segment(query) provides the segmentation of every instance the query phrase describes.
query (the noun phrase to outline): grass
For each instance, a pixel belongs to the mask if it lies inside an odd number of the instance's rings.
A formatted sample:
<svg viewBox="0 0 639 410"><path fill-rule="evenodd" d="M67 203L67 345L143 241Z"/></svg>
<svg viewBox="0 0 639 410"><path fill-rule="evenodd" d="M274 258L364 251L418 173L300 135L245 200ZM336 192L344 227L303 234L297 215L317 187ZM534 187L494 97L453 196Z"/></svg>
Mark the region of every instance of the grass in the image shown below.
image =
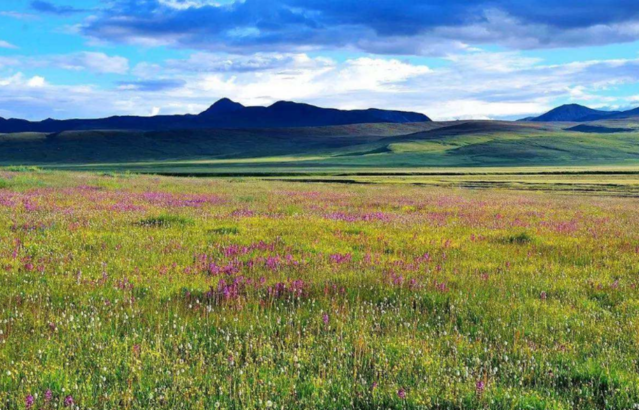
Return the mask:
<svg viewBox="0 0 639 410"><path fill-rule="evenodd" d="M239 228L235 227L221 227L219 228L215 228L210 230L211 233L213 233L221 235L236 235L240 233L240 232Z"/></svg>
<svg viewBox="0 0 639 410"><path fill-rule="evenodd" d="M139 221L139 225L147 227L161 227L182 226L192 224L193 220L189 218L184 217L177 215L169 215L163 214L163 215L147 217Z"/></svg>
<svg viewBox="0 0 639 410"><path fill-rule="evenodd" d="M300 172L323 173L338 170L357 172L375 169L399 170L421 168L476 168L526 166L530 167L639 165L639 123L630 121L591 123L584 133L572 130L573 124L536 124L490 121L461 121L455 122L404 124L368 124L351 126L250 130L199 130L152 132L132 131L67 131L53 138L36 134L0 135L0 164L38 166L47 169L68 169L104 172L123 172L181 174Z"/></svg>
<svg viewBox="0 0 639 410"><path fill-rule="evenodd" d="M534 237L528 233L524 232L521 232L521 233L510 235L504 238L503 242L507 244L517 244L522 245L527 244L534 241Z"/></svg>
<svg viewBox="0 0 639 410"><path fill-rule="evenodd" d="M639 402L636 325L639 321L639 220L637 199L610 195L605 186L589 195L514 190L474 189L405 183L340 184L242 179L179 178L109 174L0 171L0 178L11 183L0 190L0 405L9 410L31 408L132 409L470 409L629 409Z"/></svg>

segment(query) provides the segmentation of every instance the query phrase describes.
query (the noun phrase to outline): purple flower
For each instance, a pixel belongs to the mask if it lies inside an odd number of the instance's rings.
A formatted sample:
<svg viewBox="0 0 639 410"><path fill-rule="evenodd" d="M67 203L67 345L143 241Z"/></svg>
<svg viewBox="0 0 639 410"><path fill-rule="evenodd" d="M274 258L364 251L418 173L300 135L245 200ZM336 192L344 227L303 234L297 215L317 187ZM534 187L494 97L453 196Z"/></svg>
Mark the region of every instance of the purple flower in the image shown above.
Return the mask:
<svg viewBox="0 0 639 410"><path fill-rule="evenodd" d="M547 299L547 295L545 291L542 291L540 295L541 300L545 300Z"/></svg>
<svg viewBox="0 0 639 410"><path fill-rule="evenodd" d="M52 389L47 389L47 390L44 395L45 401L46 402L48 403L49 402L53 399L53 394L51 390Z"/></svg>
<svg viewBox="0 0 639 410"><path fill-rule="evenodd" d="M35 400L33 396L33 395L30 394L26 396L25 401L25 405L26 409L30 409L33 407Z"/></svg>
<svg viewBox="0 0 639 410"><path fill-rule="evenodd" d="M398 398L399 397L401 399L405 399L406 397L406 393L405 389L401 388L397 391Z"/></svg>
<svg viewBox="0 0 639 410"><path fill-rule="evenodd" d="M349 252L348 254L334 254L330 255L330 258L333 263L338 264L347 263L351 261L352 260L352 256Z"/></svg>
<svg viewBox="0 0 639 410"><path fill-rule="evenodd" d="M485 384L484 381L480 380L479 379L476 383L476 391L478 395L480 395L484 392L485 388Z"/></svg>
<svg viewBox="0 0 639 410"><path fill-rule="evenodd" d="M328 325L329 321L329 315L326 313L324 313L322 317L323 323L326 325Z"/></svg>
<svg viewBox="0 0 639 410"><path fill-rule="evenodd" d="M69 395L65 397L64 401L64 405L65 407L69 407L73 406L74 402L73 396Z"/></svg>

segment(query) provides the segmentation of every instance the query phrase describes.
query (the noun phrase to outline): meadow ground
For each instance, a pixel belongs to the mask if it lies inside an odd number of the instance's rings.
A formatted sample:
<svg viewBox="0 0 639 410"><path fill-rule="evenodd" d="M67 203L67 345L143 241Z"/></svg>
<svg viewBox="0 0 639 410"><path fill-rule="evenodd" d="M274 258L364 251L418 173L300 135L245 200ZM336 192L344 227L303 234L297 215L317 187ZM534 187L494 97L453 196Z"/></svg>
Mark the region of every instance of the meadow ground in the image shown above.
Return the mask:
<svg viewBox="0 0 639 410"><path fill-rule="evenodd" d="M615 187L587 175L588 195L516 190L477 190L426 183L347 184L90 174L86 173L0 171L0 409L345 409L476 409L631 409L639 402L639 202L634 196L635 180L627 175ZM547 188L554 177L536 176L535 183Z"/></svg>

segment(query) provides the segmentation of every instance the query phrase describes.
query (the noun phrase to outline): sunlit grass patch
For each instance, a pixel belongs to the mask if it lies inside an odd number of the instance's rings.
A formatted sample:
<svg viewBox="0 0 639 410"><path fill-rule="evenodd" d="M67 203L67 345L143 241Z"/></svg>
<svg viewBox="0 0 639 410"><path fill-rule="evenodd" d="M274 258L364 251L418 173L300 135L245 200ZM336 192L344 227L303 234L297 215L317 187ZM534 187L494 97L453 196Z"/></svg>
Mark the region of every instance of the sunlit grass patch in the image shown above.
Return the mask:
<svg viewBox="0 0 639 410"><path fill-rule="evenodd" d="M42 169L36 166L8 166L1 169L11 172L23 172L21 173L28 172L42 172Z"/></svg>

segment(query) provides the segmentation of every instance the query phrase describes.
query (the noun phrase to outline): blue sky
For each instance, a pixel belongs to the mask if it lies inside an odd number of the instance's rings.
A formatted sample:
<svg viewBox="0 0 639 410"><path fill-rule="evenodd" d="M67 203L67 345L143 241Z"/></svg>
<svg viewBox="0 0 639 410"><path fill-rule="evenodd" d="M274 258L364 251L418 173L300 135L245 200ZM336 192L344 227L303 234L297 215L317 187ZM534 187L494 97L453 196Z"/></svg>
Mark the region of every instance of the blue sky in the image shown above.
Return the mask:
<svg viewBox="0 0 639 410"><path fill-rule="evenodd" d="M376 107L420 111L436 119L477 118L515 118L540 113L563 103L581 103L595 108L616 109L639 106L639 2L627 0L556 1L544 0L422 0L3 0L0 4L0 116L32 119L94 117L122 114L148 115L199 112L223 96L251 105L265 105L283 99L341 108Z"/></svg>

